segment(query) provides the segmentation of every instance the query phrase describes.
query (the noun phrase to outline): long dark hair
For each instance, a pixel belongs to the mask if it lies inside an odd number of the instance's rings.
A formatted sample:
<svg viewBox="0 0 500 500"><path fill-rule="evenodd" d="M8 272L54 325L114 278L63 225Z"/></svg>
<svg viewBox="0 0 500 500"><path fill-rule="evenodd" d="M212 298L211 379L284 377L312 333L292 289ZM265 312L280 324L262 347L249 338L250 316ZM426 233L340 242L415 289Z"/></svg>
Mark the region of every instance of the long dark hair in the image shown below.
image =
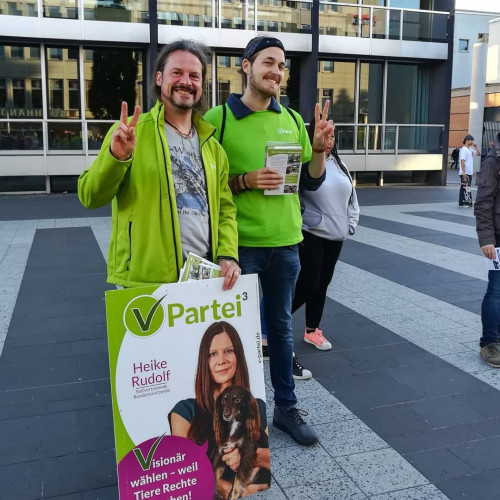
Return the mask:
<svg viewBox="0 0 500 500"><path fill-rule="evenodd" d="M347 167L340 158L338 154L336 140L335 140L332 148L328 155L328 158L333 157L339 167L350 181L352 186L351 194L348 203L352 205L353 204L354 188L352 178L349 171ZM315 125L315 118L313 117L309 125L308 129L308 133L311 145L313 144L314 133Z"/></svg>
<svg viewBox="0 0 500 500"><path fill-rule="evenodd" d="M191 40L181 39L164 46L159 53L155 62L155 66L152 78L152 82L150 92L156 99L161 101L161 89L156 83L156 73L158 72L163 73L167 60L172 52L181 51L189 52L198 58L202 66L202 84L204 84L207 71L207 67L210 61L211 53L210 48L201 43Z"/></svg>
<svg viewBox="0 0 500 500"><path fill-rule="evenodd" d="M237 364L233 384L240 385L249 390L250 388L248 369L242 343L238 333L232 325L224 321L212 323L205 332L200 343L196 377L195 382L196 406L195 415L188 432L187 438L199 444L203 443L208 439L212 424L214 412L214 393L216 385L212 378L209 367L209 358L210 346L214 337L219 334L226 333L229 337L232 343Z"/></svg>

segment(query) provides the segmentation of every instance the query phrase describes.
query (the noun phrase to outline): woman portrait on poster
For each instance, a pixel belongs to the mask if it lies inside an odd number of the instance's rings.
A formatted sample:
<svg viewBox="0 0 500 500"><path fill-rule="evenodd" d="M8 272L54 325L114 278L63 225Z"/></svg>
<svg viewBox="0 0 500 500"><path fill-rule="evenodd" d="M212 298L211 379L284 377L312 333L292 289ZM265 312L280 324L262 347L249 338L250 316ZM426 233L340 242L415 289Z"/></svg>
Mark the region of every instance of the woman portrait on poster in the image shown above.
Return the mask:
<svg viewBox="0 0 500 500"><path fill-rule="evenodd" d="M224 389L235 384L250 390L249 374L242 343L238 333L232 325L224 321L220 321L210 325L205 332L200 343L195 383L195 398L191 398L178 402L169 414L168 419L172 435L188 438L200 445L208 441L208 457L213 455L215 440L214 428L215 402ZM238 470L241 456L237 447L221 456L227 467L217 485L217 492L222 498L226 498L231 489L234 472ZM267 469L269 473L257 474L266 478L264 483L256 484L250 484L247 488L245 494L250 494L268 488L270 473L270 453L267 441L267 447L257 447L257 455L255 466L263 470ZM265 404L262 400L257 398L261 424L261 430L267 437L268 433L265 409Z"/></svg>

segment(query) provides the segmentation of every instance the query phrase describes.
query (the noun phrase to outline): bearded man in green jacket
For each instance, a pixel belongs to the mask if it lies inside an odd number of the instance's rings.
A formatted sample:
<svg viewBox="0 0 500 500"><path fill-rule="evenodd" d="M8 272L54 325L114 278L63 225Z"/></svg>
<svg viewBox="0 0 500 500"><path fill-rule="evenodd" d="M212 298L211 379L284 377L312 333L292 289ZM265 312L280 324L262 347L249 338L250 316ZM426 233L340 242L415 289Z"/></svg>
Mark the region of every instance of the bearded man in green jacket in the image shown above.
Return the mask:
<svg viewBox="0 0 500 500"><path fill-rule="evenodd" d="M158 57L154 77L154 91L157 98L156 104L149 112L141 114L140 107L136 105L132 118L127 118L127 103L122 103L120 121L108 132L98 156L89 169L82 173L78 182L78 197L86 208L100 207L112 201L112 230L108 259L108 282L127 287L176 282L185 259L192 252L219 264L224 281L223 288L228 289L233 286L239 274L236 210L228 184L228 162L225 152L214 137L215 128L203 119L195 110L200 102L210 49L194 41L180 40L163 48Z"/></svg>

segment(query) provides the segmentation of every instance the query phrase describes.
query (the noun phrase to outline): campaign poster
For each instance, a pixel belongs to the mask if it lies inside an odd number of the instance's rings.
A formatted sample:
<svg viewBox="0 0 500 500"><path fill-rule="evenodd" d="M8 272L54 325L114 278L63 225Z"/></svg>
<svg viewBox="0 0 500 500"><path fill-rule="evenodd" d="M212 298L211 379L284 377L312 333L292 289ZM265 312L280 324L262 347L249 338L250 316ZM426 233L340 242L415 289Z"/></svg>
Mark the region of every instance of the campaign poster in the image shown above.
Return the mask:
<svg viewBox="0 0 500 500"><path fill-rule="evenodd" d="M120 500L143 500L147 499L188 500L237 499L268 488L270 484L270 457L266 414L259 306L258 280L256 275L240 276L232 290L222 291L223 278L110 291L106 292L106 303L112 396Z"/></svg>

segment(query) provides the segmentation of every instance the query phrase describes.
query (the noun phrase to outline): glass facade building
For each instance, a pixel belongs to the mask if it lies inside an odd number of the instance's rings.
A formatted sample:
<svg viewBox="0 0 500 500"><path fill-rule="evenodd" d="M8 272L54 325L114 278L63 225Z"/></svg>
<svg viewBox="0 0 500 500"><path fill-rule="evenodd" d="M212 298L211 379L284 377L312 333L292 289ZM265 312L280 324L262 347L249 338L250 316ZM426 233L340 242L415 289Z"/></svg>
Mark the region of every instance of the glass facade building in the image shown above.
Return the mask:
<svg viewBox="0 0 500 500"><path fill-rule="evenodd" d="M281 38L287 50L286 74L278 97L281 103L299 111L307 123L312 117L315 103L331 99L339 151L360 182L367 171L376 173L380 183L384 177L436 184L443 183L443 151L447 151L451 72L450 48L453 40L454 0L350 0L342 1L311 0L301 2L278 0L34 0L12 1L0 0L0 191L11 179L37 179L41 190L50 190L55 177L79 175L94 159L110 126L119 118L121 100L127 101L131 110L135 103L145 109L153 105L148 90L151 84L151 69L157 52L162 45L179 38L200 39L212 48L213 54L205 83L205 107L224 103L231 92L242 93L241 52L247 42L257 34L269 34Z"/></svg>

